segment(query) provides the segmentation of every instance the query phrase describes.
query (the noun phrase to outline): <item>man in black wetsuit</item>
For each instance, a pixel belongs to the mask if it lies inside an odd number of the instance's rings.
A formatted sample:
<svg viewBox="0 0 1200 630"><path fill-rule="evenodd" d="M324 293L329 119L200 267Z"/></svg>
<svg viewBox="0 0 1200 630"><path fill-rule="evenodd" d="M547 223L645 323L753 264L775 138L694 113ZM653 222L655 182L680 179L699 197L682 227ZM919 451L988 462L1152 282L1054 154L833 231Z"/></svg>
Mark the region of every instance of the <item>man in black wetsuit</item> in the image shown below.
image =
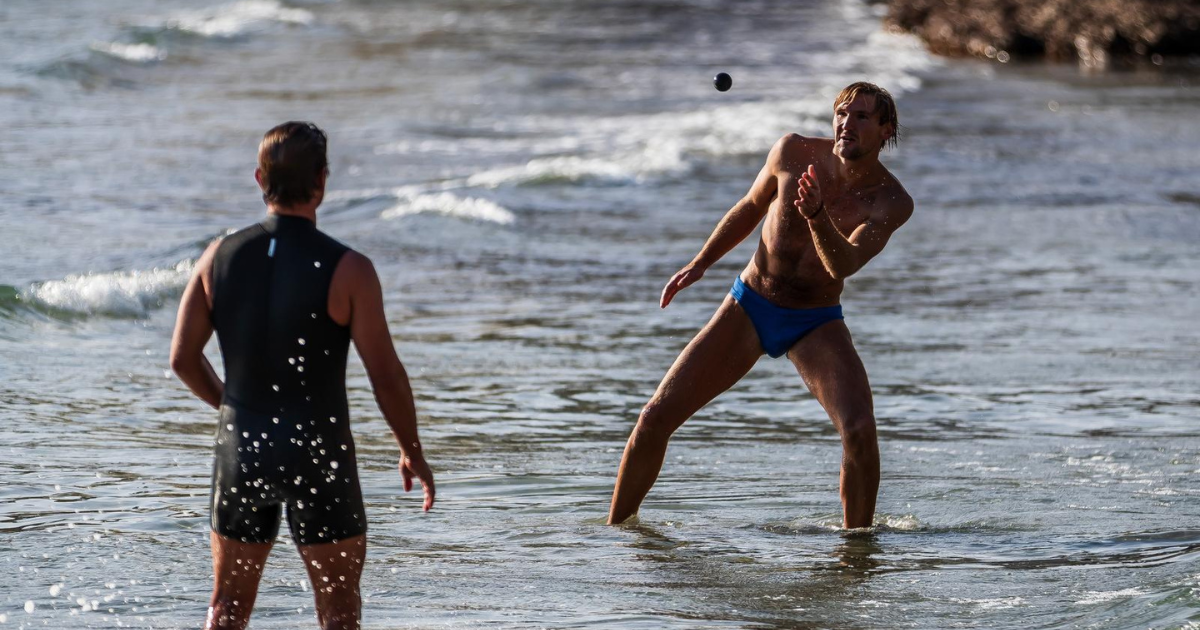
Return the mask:
<svg viewBox="0 0 1200 630"><path fill-rule="evenodd" d="M248 622L264 564L275 539L285 504L288 524L314 588L318 620L324 630L360 628L359 583L365 551L366 524L349 421L345 376L348 345L352 339L367 371L379 405L401 448L399 468L406 492L416 477L424 487L424 510L432 508L435 494L432 472L425 461L418 438L414 404L406 372L394 350L384 311L380 283L370 260L319 231L315 223L327 175L326 135L312 123L287 122L269 131L260 144L256 176L269 211L266 219L211 244L200 258L182 298L171 350L171 368L198 397L219 410L211 500L211 540L215 580L206 629L244 628ZM224 361L226 380L223 384L202 352L215 329Z"/></svg>

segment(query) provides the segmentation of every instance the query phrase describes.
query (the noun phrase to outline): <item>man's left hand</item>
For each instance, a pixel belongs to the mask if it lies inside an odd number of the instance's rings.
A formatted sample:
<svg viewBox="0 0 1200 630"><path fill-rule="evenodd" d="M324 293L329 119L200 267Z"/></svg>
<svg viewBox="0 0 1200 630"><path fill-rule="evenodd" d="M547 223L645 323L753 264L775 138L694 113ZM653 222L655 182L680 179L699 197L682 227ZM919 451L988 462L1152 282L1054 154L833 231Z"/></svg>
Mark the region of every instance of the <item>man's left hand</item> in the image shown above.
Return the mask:
<svg viewBox="0 0 1200 630"><path fill-rule="evenodd" d="M821 193L814 165L809 165L808 169L800 178L798 190L798 199L793 203L805 219L812 220L821 212L823 206Z"/></svg>

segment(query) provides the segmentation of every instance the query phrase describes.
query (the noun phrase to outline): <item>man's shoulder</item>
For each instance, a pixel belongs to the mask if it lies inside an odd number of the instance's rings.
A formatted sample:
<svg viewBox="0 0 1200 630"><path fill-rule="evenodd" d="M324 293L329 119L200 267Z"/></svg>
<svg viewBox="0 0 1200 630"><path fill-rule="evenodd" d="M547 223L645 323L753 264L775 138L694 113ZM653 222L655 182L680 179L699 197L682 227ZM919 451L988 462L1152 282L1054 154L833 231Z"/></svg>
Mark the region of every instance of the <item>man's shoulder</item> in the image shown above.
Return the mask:
<svg viewBox="0 0 1200 630"><path fill-rule="evenodd" d="M827 138L812 137L804 136L798 133L792 132L784 135L777 141L777 146L786 151L819 151L823 150L827 151L832 149L832 140Z"/></svg>
<svg viewBox="0 0 1200 630"><path fill-rule="evenodd" d="M338 269L340 271L344 270L351 278L359 279L371 277L375 275L375 269L372 262L369 257L351 248L347 248L339 264Z"/></svg>
<svg viewBox="0 0 1200 630"><path fill-rule="evenodd" d="M335 271L334 283L342 283L354 293L363 290L371 291L376 290L380 283L378 275L373 263L369 257L353 249L347 249Z"/></svg>
<svg viewBox="0 0 1200 630"><path fill-rule="evenodd" d="M876 205L877 211L893 221L900 223L907 221L914 211L915 204L913 199L894 175L889 170L876 198Z"/></svg>
<svg viewBox="0 0 1200 630"><path fill-rule="evenodd" d="M816 163L824 155L829 154L832 149L832 141L825 138L808 137L797 133L789 133L782 136L773 147L770 161L774 163L775 170L800 173L810 164Z"/></svg>

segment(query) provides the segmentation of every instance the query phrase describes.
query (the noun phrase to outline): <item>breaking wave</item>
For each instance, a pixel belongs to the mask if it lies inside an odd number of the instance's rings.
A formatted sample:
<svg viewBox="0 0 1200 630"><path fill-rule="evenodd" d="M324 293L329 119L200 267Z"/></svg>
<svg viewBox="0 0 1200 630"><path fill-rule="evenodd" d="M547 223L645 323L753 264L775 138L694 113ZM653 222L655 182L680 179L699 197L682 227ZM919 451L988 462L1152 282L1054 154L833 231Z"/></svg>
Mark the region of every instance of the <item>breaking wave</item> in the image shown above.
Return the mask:
<svg viewBox="0 0 1200 630"><path fill-rule="evenodd" d="M79 275L70 275L63 279L35 283L5 300L10 304L21 302L37 310L73 314L136 317L145 315L151 310L162 306L165 300L179 295L187 282L195 263L186 259L173 267ZM0 300L5 298L0 292Z"/></svg>

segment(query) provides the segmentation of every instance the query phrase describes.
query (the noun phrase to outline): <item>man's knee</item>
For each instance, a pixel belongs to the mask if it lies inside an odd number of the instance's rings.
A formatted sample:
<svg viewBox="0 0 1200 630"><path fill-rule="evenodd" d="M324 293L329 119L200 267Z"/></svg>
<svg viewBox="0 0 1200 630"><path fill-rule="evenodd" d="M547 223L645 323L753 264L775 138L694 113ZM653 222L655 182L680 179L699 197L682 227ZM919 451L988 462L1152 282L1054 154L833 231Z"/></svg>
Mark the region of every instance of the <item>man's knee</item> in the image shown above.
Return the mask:
<svg viewBox="0 0 1200 630"><path fill-rule="evenodd" d="M680 423L668 407L663 405L658 399L652 399L641 411L634 432L634 439L638 441L648 441L655 442L668 440Z"/></svg>
<svg viewBox="0 0 1200 630"><path fill-rule="evenodd" d="M864 415L853 418L843 422L842 429L842 442L845 455L851 459L878 457L878 450L876 428L874 418L869 415Z"/></svg>

